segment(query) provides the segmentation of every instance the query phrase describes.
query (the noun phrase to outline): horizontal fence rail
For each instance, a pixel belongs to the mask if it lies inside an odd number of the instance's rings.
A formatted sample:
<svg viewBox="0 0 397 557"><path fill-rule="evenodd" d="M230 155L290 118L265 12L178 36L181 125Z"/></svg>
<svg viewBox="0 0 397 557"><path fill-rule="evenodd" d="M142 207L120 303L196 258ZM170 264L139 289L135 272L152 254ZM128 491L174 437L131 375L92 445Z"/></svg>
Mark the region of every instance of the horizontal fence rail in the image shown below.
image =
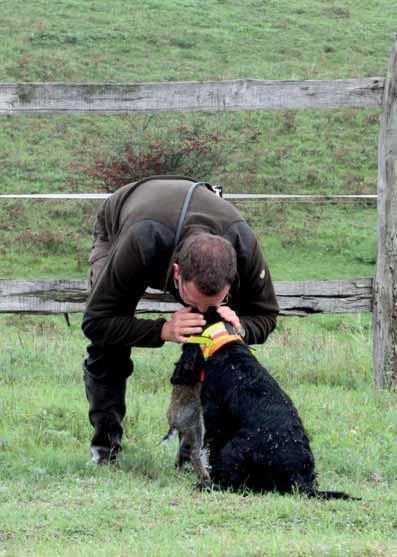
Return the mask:
<svg viewBox="0 0 397 557"><path fill-rule="evenodd" d="M368 194L356 195L317 195L304 194L300 195L284 194L228 194L224 193L222 198L238 201L260 200L265 201L286 202L321 203L356 202L358 201L369 202L376 202L377 195ZM60 194L0 194L0 199L6 199L10 200L15 199L62 200L104 200L110 197L111 193L90 193Z"/></svg>
<svg viewBox="0 0 397 557"><path fill-rule="evenodd" d="M301 316L317 314L368 312L372 311L373 282L371 278L322 281L275 281L274 286L281 311L281 315ZM88 293L86 281L75 280L29 281L17 280L0 280L0 313L34 313L51 314L72 313L84 311ZM164 313L173 312L181 307L170 294L148 288L136 311L143 313Z"/></svg>
<svg viewBox="0 0 397 557"><path fill-rule="evenodd" d="M371 77L343 80L318 80L286 81L245 79L221 81L199 82L175 82L122 84L114 83L86 83L82 84L60 83L0 83L0 115L8 115L32 113L73 114L87 113L112 114L132 112L194 112L262 110L356 108L381 108L383 98L385 78L380 77Z"/></svg>

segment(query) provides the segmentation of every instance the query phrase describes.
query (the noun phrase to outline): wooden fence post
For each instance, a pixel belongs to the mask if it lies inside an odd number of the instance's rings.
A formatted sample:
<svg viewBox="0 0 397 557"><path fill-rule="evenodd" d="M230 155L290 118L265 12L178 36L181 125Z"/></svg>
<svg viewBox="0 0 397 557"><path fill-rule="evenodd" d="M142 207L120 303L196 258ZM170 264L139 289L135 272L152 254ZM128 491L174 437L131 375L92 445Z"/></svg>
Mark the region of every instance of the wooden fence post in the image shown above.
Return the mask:
<svg viewBox="0 0 397 557"><path fill-rule="evenodd" d="M384 110L381 117L379 143L378 200L378 247L377 266L374 287L373 324L374 340L373 351L375 378L375 384L377 388L397 389L397 383L397 34L390 61L384 92Z"/></svg>

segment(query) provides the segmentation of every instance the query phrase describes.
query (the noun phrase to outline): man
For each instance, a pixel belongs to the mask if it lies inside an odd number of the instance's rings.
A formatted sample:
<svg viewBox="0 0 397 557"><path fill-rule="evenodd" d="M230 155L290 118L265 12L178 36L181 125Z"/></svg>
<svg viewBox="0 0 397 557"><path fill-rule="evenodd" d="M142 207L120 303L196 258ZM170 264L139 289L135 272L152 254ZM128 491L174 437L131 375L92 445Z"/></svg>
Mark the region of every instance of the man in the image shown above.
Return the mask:
<svg viewBox="0 0 397 557"><path fill-rule="evenodd" d="M262 343L276 326L278 307L270 275L253 232L234 207L216 195L209 184L195 182L192 178L173 176L156 176L122 187L105 201L98 213L90 259L90 282L92 287L81 328L92 343L88 346L88 356L84 363L84 378L89 408L89 419L95 430L91 445L92 461L100 465L113 461L120 449L123 419L126 411L125 401L126 383L133 370L131 347L160 347L166 342L186 343L190 335L200 334L205 323L203 315L210 306L215 306L222 319L231 323L249 343ZM171 319L140 319L134 316L136 307L147 287L165 290L173 294L185 307L173 314Z"/></svg>

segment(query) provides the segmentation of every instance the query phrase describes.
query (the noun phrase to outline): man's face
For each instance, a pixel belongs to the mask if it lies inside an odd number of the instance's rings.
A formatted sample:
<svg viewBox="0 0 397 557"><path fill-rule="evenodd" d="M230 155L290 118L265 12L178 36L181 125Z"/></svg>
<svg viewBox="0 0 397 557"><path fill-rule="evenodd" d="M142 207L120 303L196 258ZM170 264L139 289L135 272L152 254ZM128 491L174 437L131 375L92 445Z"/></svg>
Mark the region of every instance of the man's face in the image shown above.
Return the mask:
<svg viewBox="0 0 397 557"><path fill-rule="evenodd" d="M218 307L224 304L228 296L230 289L230 285L226 285L219 293L210 296L206 295L199 291L194 281L183 281L180 272L178 264L174 264L174 277L178 287L180 297L186 305L196 309L203 314L211 307Z"/></svg>

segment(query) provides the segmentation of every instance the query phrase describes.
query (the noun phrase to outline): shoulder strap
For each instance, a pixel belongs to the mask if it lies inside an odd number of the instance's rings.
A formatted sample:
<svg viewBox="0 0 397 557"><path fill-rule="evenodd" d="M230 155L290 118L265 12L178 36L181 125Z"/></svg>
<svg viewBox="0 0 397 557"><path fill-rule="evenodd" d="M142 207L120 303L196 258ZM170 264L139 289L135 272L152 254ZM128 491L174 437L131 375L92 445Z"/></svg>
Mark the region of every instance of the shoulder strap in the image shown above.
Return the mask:
<svg viewBox="0 0 397 557"><path fill-rule="evenodd" d="M195 189L199 186L204 185L212 190L212 186L205 182L194 182L190 187L186 194L184 201L179 218L176 232L175 237L174 246L176 247L178 245L180 238L187 211L189 206L192 195Z"/></svg>
<svg viewBox="0 0 397 557"><path fill-rule="evenodd" d="M180 214L175 235L174 244L174 254L180 239L181 235L183 226L185 219L192 195L195 189L199 186L203 185L219 197L222 197L222 186L213 186L206 182L194 182L189 188L186 194ZM164 293L172 270L172 265L170 264L166 277L164 288Z"/></svg>
<svg viewBox="0 0 397 557"><path fill-rule="evenodd" d="M183 225L190 202L193 193L196 187L203 185L205 186L219 197L223 197L222 186L218 185L213 186L206 182L194 182L190 187L186 194L180 215L178 223L176 232L174 245L177 246L179 242Z"/></svg>

